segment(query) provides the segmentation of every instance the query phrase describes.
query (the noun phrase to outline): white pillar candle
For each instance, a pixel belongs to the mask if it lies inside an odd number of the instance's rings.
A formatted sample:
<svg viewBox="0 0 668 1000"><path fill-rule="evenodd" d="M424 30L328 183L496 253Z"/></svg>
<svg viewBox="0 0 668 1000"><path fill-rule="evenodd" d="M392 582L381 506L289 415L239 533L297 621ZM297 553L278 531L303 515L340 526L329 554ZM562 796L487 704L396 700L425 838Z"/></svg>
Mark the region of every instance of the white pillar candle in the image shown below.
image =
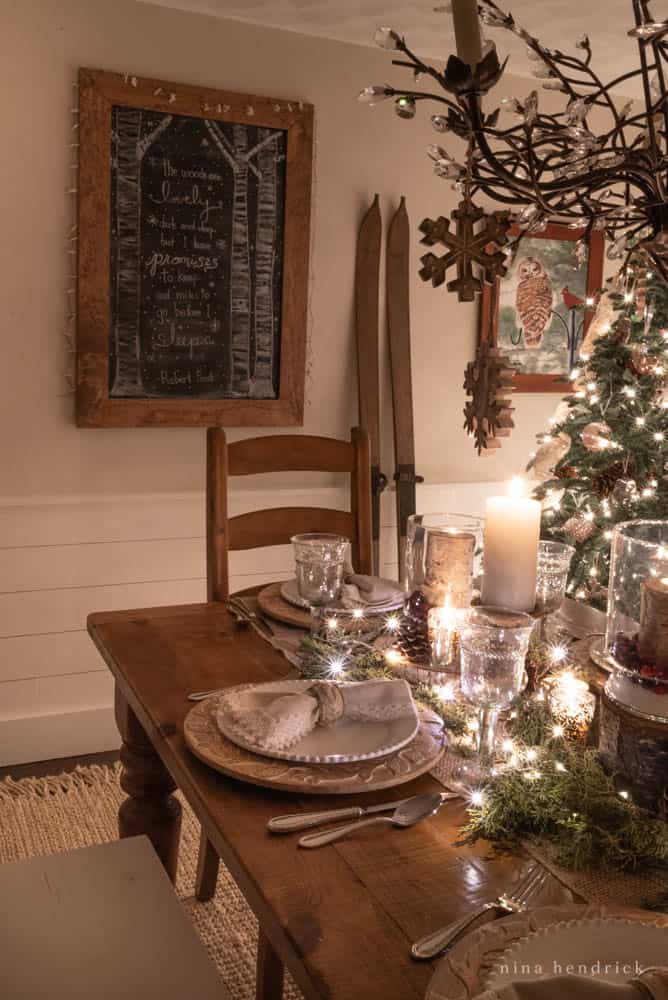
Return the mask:
<svg viewBox="0 0 668 1000"><path fill-rule="evenodd" d="M477 0L452 0L452 9L455 32L457 53L458 57L474 69L482 59L482 43Z"/></svg>
<svg viewBox="0 0 668 1000"><path fill-rule="evenodd" d="M484 571L482 589L482 603L486 605L497 605L520 612L530 612L534 610L536 595L536 576L541 514L541 502L522 496L523 482L517 478L510 484L509 495L489 498L486 505L486 517L484 533Z"/></svg>

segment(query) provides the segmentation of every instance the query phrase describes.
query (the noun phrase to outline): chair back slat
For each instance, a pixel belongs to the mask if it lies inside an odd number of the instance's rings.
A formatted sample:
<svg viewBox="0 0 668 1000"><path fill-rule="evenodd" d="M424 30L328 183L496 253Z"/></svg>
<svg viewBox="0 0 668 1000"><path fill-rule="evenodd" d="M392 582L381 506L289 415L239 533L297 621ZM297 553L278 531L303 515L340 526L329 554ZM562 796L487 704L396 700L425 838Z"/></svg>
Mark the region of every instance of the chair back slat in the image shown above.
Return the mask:
<svg viewBox="0 0 668 1000"><path fill-rule="evenodd" d="M325 437L301 435L275 435L244 440L228 445L228 474L234 476L293 471L337 472L350 473L354 472L356 461L355 447L349 442Z"/></svg>
<svg viewBox="0 0 668 1000"><path fill-rule="evenodd" d="M357 534L355 520L351 513L327 508L275 508L250 512L230 518L228 522L228 551L245 550L257 547L288 544L293 535L306 532L325 532L343 535L355 543Z"/></svg>
<svg viewBox="0 0 668 1000"><path fill-rule="evenodd" d="M360 573L372 573L371 511L369 436L358 428L353 429L350 442L308 435L280 435L244 440L227 446L224 429L213 427L207 431L207 588L209 601L224 601L229 595L228 551L287 544L293 534L319 530L339 534L350 538L353 567ZM228 477L286 471L344 472L350 476L350 511L321 508L277 508L247 513L228 519L227 492Z"/></svg>

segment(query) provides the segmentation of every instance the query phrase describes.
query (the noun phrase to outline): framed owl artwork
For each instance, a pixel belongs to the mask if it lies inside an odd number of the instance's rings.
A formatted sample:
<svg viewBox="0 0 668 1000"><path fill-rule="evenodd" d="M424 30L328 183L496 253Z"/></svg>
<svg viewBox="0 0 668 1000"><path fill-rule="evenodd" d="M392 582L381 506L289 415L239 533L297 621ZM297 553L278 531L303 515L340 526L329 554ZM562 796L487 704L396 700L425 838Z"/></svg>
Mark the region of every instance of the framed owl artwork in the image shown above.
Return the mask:
<svg viewBox="0 0 668 1000"><path fill-rule="evenodd" d="M524 236L516 245L505 276L492 284L485 284L481 301L479 341L498 347L516 371L515 386L517 392L566 393L570 388L569 373L574 368L579 349L595 311L595 297L603 283L604 234L597 232L592 234L586 245L587 252L578 259L574 256L575 245L584 232L551 223L544 231ZM510 229L510 238L519 236L519 230Z"/></svg>

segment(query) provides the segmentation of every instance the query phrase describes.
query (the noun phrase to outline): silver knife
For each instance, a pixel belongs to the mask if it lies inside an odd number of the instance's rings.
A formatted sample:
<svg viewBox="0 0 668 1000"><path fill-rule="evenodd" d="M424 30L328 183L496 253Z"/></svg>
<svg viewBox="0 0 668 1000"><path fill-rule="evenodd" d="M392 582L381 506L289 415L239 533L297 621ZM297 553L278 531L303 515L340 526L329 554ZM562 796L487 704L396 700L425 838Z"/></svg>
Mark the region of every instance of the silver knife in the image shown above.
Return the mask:
<svg viewBox="0 0 668 1000"><path fill-rule="evenodd" d="M340 820L360 818L371 814L394 809L403 804L411 801L414 796L402 800L392 801L365 807L356 806L319 812L285 815L272 818L268 821L267 828L270 832L282 834L304 830L323 824ZM443 801L460 798L460 793L450 792L444 792L440 794Z"/></svg>

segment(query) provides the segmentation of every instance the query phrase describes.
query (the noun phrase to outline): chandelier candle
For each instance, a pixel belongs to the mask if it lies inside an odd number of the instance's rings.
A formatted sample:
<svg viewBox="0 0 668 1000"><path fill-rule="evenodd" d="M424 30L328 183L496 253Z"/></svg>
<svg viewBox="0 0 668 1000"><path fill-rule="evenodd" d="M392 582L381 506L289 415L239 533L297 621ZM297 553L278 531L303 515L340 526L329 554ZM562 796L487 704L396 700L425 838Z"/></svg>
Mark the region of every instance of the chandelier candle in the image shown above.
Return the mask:
<svg viewBox="0 0 668 1000"><path fill-rule="evenodd" d="M495 605L519 612L532 612L535 608L537 565L541 512L541 503L523 496L523 481L517 478L510 483L507 496L494 497L487 499L484 535L484 571L482 587L482 604Z"/></svg>
<svg viewBox="0 0 668 1000"><path fill-rule="evenodd" d="M452 10L456 40L457 54L462 61L474 68L482 59L482 45L480 25L478 14L478 0L452 0Z"/></svg>

